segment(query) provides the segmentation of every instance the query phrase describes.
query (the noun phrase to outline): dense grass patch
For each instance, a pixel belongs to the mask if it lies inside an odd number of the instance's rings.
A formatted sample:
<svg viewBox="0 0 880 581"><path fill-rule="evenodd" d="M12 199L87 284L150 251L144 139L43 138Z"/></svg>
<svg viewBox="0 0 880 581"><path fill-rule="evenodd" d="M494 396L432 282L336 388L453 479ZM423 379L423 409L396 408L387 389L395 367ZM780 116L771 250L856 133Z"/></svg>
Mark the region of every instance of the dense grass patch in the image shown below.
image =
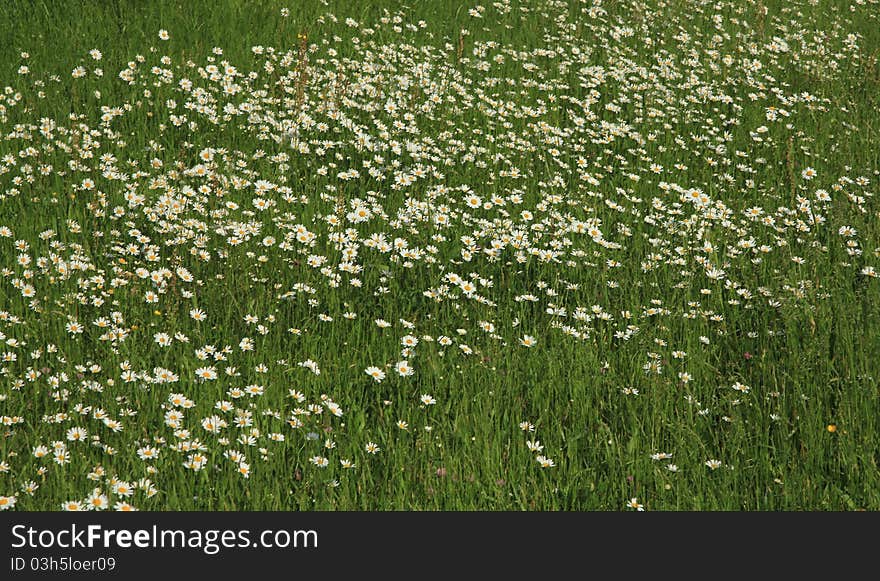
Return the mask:
<svg viewBox="0 0 880 581"><path fill-rule="evenodd" d="M0 403L0 509L289 510L301 509L844 510L880 508L878 401L880 210L876 198L880 158L880 5L876 2L629 1L625 2L330 2L121 2L6 2L0 12Z"/></svg>

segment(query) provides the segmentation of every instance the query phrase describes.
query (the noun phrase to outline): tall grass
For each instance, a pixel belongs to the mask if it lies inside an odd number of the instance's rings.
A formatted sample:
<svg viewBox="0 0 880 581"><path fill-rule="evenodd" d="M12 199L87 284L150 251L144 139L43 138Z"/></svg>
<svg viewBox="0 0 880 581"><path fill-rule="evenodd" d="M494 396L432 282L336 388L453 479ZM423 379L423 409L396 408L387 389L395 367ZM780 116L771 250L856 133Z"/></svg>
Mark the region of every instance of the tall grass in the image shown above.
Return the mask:
<svg viewBox="0 0 880 581"><path fill-rule="evenodd" d="M878 372L880 302L873 267L880 268L878 101L880 39L877 2L503 2L478 5L453 2L118 2L6 2L0 12L0 86L7 86L0 118L0 289L2 455L0 493L19 510L59 509L71 503L146 510L624 510L848 510L880 508ZM421 251L416 256L364 244L375 233ZM184 77L203 90L204 100L179 84ZM296 240L297 224L314 234L314 242ZM373 216L363 223L348 215L362 206ZM105 340L108 327L126 332L124 341ZM204 425L214 415L227 423L215 433ZM119 108L119 118L102 121L103 107ZM374 365L387 376L376 382L364 371ZM411 377L395 371L400 360L415 368ZM158 380L162 368L179 376L175 383ZM204 367L214 367L218 379L199 380ZM144 447L159 451L156 460L139 457ZM484 251L504 237L496 258ZM252 108L225 114L225 103ZM275 202L262 211L253 198ZM86 428L83 442L68 430Z"/></svg>

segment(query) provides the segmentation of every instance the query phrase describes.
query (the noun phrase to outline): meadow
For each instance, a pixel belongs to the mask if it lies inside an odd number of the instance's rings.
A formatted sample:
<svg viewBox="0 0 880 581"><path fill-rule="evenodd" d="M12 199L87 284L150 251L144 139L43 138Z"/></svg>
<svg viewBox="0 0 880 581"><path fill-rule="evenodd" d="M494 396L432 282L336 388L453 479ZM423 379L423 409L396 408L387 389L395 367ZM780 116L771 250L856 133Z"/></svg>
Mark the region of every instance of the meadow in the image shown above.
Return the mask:
<svg viewBox="0 0 880 581"><path fill-rule="evenodd" d="M8 0L0 12L0 510L880 510L880 204L880 2L876 0L501 0L497 2L171 1L60 2Z"/></svg>

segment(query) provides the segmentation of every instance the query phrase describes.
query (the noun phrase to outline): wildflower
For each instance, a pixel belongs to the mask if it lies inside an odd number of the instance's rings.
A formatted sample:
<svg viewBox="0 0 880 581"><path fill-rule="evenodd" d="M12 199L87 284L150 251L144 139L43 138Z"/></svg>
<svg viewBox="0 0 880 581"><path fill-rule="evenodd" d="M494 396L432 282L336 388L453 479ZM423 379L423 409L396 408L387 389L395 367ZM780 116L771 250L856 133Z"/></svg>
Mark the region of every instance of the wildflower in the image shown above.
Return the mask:
<svg viewBox="0 0 880 581"><path fill-rule="evenodd" d="M72 322L67 323L65 327L68 333L73 334L82 334L85 328L79 323L75 321L70 321Z"/></svg>
<svg viewBox="0 0 880 581"><path fill-rule="evenodd" d="M637 498L633 497L626 503L626 507L634 509L638 511L645 511L644 506L640 503L639 503Z"/></svg>
<svg viewBox="0 0 880 581"><path fill-rule="evenodd" d="M364 370L366 374L373 378L375 382L379 383L386 378L386 374L379 368L374 366L370 366Z"/></svg>
<svg viewBox="0 0 880 581"><path fill-rule="evenodd" d="M132 485L128 482L123 481L119 481L114 483L112 489L114 494L119 496L128 497L134 493L134 489Z"/></svg>
<svg viewBox="0 0 880 581"><path fill-rule="evenodd" d="M76 427L69 429L66 433L66 437L68 441L80 441L85 440L88 435L87 429Z"/></svg>
<svg viewBox="0 0 880 581"><path fill-rule="evenodd" d="M198 379L202 381L206 381L215 380L217 377L217 373L215 367L202 367L195 370L195 374Z"/></svg>
<svg viewBox="0 0 880 581"><path fill-rule="evenodd" d="M86 504L89 510L105 510L109 505L109 500L107 496L101 493L99 489L97 489L88 497Z"/></svg>
<svg viewBox="0 0 880 581"><path fill-rule="evenodd" d="M749 392L751 388L748 386L736 381L731 388L744 394L745 394Z"/></svg>
<svg viewBox="0 0 880 581"><path fill-rule="evenodd" d="M414 374L414 370L407 361L399 361L395 366L397 372L400 376L405 377L410 376Z"/></svg>

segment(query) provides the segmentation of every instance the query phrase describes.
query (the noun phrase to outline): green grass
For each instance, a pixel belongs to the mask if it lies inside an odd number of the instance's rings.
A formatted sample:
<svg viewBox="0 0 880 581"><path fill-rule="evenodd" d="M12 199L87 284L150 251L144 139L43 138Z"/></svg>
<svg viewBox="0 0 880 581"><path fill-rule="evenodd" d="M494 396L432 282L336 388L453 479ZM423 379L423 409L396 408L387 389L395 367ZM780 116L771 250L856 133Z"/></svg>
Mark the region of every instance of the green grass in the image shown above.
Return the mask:
<svg viewBox="0 0 880 581"><path fill-rule="evenodd" d="M20 510L57 510L70 501L126 502L142 510L624 510L632 497L649 510L875 510L880 508L878 393L880 235L877 185L880 178L880 26L877 0L764 3L638 0L603 3L525 1L475 4L448 2L138 2L5 2L0 14L0 204L0 418L0 499ZM172 393L187 399L177 427L168 424ZM198 471L183 465L198 447L205 460ZM473 297L459 289L450 272L475 284ZM213 415L227 422L217 434L202 426ZM51 449L59 441L70 462L54 462ZM219 378L200 382L196 371L214 367ZM416 373L398 376L397 361L408 361ZM372 365L385 370L381 383L364 373ZM373 215L364 222L348 216L361 206ZM157 332L175 337L168 348L155 343ZM153 461L137 456L145 446L160 451ZM69 440L72 428L87 429L85 441ZM176 383L156 381L163 369L177 375ZM365 241L383 234L389 250ZM119 480L135 490L129 497L116 490ZM402 354L408 334L419 342ZM316 361L320 375L298 364ZM327 398L344 410L334 417Z"/></svg>

